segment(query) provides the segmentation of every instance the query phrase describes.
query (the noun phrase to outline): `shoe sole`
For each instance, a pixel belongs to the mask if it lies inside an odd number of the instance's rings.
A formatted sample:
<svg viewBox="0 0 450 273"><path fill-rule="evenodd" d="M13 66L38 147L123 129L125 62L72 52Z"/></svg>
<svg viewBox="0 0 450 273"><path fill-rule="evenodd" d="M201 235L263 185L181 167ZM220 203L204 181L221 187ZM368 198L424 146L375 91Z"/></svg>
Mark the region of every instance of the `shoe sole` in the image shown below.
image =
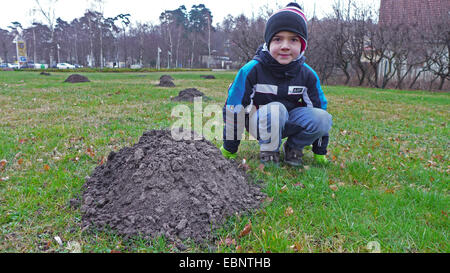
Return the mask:
<svg viewBox="0 0 450 273"><path fill-rule="evenodd" d="M297 167L302 166L303 166L303 163L302 162L298 163L300 162L285 161L284 161L285 163L291 166Z"/></svg>

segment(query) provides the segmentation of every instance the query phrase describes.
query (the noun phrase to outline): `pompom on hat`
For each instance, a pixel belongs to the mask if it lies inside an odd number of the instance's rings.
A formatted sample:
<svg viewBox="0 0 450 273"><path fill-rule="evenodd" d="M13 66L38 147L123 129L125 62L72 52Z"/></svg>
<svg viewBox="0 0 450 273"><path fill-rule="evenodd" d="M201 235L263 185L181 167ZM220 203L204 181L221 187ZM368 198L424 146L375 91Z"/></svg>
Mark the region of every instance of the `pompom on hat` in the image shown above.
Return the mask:
<svg viewBox="0 0 450 273"><path fill-rule="evenodd" d="M270 43L273 37L278 33L282 31L289 31L297 34L301 37L302 47L300 55L303 55L304 51L306 50L308 37L307 24L307 20L305 15L300 6L296 3L290 3L284 8L279 10L272 15L267 21L265 29L264 38L267 48L270 48Z"/></svg>

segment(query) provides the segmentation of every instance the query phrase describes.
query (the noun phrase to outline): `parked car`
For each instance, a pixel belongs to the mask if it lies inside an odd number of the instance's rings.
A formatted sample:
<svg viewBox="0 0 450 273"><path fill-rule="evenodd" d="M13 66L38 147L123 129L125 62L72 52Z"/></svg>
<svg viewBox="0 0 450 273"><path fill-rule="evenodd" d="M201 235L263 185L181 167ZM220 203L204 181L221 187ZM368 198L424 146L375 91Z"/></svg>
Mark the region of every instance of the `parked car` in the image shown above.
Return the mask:
<svg viewBox="0 0 450 273"><path fill-rule="evenodd" d="M0 66L0 68L8 68L8 64L6 63L1 63Z"/></svg>
<svg viewBox="0 0 450 273"><path fill-rule="evenodd" d="M21 67L22 68L34 68L34 63L32 62L27 62L29 63L22 64Z"/></svg>
<svg viewBox="0 0 450 273"><path fill-rule="evenodd" d="M83 65L75 64L74 63L75 68L83 68Z"/></svg>
<svg viewBox="0 0 450 273"><path fill-rule="evenodd" d="M48 68L48 64L35 63L34 66L35 69L46 69Z"/></svg>
<svg viewBox="0 0 450 273"><path fill-rule="evenodd" d="M19 64L16 63L12 64L9 63L7 64L9 68L16 69L20 68L19 67Z"/></svg>
<svg viewBox="0 0 450 273"><path fill-rule="evenodd" d="M75 69L75 66L71 64L67 63L58 63L57 66L58 69Z"/></svg>

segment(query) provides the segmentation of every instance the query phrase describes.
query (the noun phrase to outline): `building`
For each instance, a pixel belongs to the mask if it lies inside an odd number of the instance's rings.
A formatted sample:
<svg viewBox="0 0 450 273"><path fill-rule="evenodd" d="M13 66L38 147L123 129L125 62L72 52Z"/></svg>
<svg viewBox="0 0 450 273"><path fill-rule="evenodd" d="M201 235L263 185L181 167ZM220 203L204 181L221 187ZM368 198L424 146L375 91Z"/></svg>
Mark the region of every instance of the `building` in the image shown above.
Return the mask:
<svg viewBox="0 0 450 273"><path fill-rule="evenodd" d="M380 26L392 27L402 25L409 26L417 29L421 32L426 33L436 25L445 22L449 22L450 18L450 0L380 0L379 20L378 22ZM380 64L378 71L381 76L385 75L390 65L394 65L385 59ZM436 76L430 71L422 71L421 75L419 79L429 81ZM409 73L409 78L421 71L425 64L415 66L411 73ZM406 63L402 63L401 68L401 74L405 73L407 68ZM448 60L448 53L447 51L446 59Z"/></svg>
<svg viewBox="0 0 450 273"><path fill-rule="evenodd" d="M407 24L413 26L421 26L425 28L429 27L437 21L434 20L441 20L448 17L450 14L450 0L380 0L379 24L389 26L403 24Z"/></svg>

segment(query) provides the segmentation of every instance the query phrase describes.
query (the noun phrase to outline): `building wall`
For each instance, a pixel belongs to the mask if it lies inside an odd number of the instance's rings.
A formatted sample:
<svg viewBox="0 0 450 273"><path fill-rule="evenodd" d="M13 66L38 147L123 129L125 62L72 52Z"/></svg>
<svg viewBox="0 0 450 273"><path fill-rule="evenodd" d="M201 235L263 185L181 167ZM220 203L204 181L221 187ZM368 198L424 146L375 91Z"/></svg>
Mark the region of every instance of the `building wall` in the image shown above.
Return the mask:
<svg viewBox="0 0 450 273"><path fill-rule="evenodd" d="M381 0L380 6L379 23L382 25L395 25L404 23L411 25L421 25L424 27L430 26L436 20L448 19L450 14L450 0Z"/></svg>

